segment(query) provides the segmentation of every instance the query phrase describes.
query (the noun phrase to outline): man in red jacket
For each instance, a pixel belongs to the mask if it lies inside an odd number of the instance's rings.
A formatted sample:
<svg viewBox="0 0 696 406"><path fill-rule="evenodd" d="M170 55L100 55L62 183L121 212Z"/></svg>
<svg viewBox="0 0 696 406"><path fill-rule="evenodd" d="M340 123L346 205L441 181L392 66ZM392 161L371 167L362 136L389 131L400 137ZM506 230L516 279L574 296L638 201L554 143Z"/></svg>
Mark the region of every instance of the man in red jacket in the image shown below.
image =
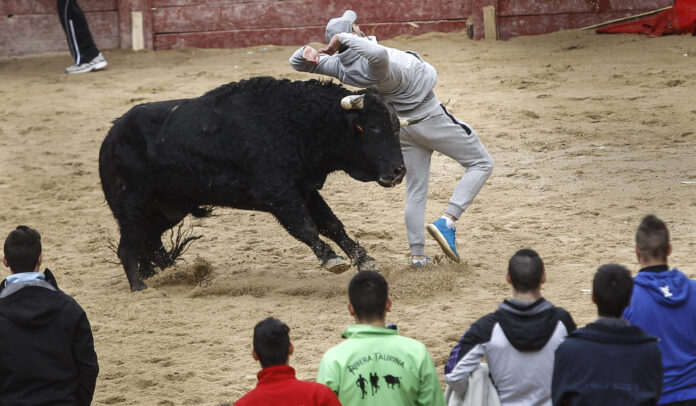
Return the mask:
<svg viewBox="0 0 696 406"><path fill-rule="evenodd" d="M341 406L337 397L327 386L314 382L301 381L296 379L294 369L288 365L288 360L294 349L289 338L289 327L276 318L267 318L256 325L254 331L252 356L255 360L259 361L263 369L258 374L257 387L235 402L233 406L258 405L291 406L308 406L312 405L331 406Z"/></svg>

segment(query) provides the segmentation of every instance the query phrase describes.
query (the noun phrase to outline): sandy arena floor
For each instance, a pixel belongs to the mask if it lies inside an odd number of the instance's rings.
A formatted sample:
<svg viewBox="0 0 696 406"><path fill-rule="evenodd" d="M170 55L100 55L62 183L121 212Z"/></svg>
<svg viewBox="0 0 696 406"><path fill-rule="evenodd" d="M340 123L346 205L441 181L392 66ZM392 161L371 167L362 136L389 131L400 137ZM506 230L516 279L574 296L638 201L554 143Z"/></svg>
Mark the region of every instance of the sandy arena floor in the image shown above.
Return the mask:
<svg viewBox="0 0 696 406"><path fill-rule="evenodd" d="M431 239L425 249L441 263L432 270L414 271L407 267L408 253L403 215L404 185L388 190L374 184L362 184L339 172L331 176L322 192L351 235L357 237L380 263L391 285L395 305L387 320L398 324L403 334L424 341L441 371L452 346L466 327L510 294L504 277L508 258L519 248L534 247L546 261L548 281L542 291L547 298L569 310L580 326L595 318L588 291L594 271L601 263L618 262L637 270L632 248L634 229L644 214L654 213L668 222L673 235L672 262L694 278L696 271L696 200L696 43L691 35L649 39L631 35L602 36L589 32L570 31L503 42L472 42L463 34L436 34L385 41L386 45L418 51L439 70L438 96L454 114L475 127L497 164L492 177L458 224L461 264L450 263ZM341 330L352 321L346 309L346 285L355 270L337 277L322 270L309 249L290 237L269 215L221 208L214 219L187 221L202 238L185 255L186 262L155 277L149 290L131 295L123 271L105 242L119 233L103 197L96 168L99 147L112 122L136 103L197 96L224 83L258 75L305 79L316 76L293 72L286 61L295 48L271 46L232 50L189 50L150 52L106 50L107 71L70 77L62 71L71 62L67 54L0 60L0 232L2 238L18 224L30 224L43 234L44 264L56 273L60 286L84 306L92 324L101 367L94 405L214 405L235 400L255 385L258 366L250 357L252 326L271 314L289 324L296 351L290 361L302 379L314 379L322 352L339 342ZM436 153L433 163L427 219L439 216L463 170L454 162ZM199 283L193 266L196 261L208 261L213 273Z"/></svg>

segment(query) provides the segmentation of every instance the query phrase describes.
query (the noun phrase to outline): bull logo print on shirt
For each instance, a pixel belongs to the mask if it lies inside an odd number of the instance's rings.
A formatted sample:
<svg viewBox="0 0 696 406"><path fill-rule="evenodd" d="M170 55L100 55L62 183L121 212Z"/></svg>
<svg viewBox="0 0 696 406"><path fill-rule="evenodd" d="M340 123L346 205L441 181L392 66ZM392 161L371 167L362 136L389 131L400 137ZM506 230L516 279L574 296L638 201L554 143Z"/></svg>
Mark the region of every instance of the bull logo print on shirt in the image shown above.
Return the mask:
<svg viewBox="0 0 696 406"><path fill-rule="evenodd" d="M347 372L351 374L356 380L352 389L361 391L361 400L369 396L377 396L380 390L385 387L380 385L380 381L383 379L382 385L386 384L386 389L400 391L405 369L405 362L399 357L394 355L378 352L373 352L361 356L346 366ZM387 393L383 393L379 396L391 396ZM367 386L369 382L370 390L368 393Z"/></svg>
<svg viewBox="0 0 696 406"><path fill-rule="evenodd" d="M387 383L387 387L394 390L394 386L397 385L400 389L400 377L396 377L391 375L387 375L383 377Z"/></svg>

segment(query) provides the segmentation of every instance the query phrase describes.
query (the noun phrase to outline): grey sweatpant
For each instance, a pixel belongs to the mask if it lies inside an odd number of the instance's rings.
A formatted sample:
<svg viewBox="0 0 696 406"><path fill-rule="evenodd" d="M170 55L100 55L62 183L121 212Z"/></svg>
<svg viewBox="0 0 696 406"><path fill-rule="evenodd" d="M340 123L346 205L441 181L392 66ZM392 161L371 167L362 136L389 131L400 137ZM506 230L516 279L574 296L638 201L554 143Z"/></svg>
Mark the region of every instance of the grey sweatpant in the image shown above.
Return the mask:
<svg viewBox="0 0 696 406"><path fill-rule="evenodd" d="M424 248L425 241L424 228L431 158L433 151L439 152L459 162L466 170L454 191L445 212L458 219L465 209L469 206L492 172L493 168L493 161L476 133L471 127L454 117L442 105L438 105L421 122L401 129L400 135L401 147L407 172L406 177L406 194L405 217L408 239L412 255L425 255Z"/></svg>

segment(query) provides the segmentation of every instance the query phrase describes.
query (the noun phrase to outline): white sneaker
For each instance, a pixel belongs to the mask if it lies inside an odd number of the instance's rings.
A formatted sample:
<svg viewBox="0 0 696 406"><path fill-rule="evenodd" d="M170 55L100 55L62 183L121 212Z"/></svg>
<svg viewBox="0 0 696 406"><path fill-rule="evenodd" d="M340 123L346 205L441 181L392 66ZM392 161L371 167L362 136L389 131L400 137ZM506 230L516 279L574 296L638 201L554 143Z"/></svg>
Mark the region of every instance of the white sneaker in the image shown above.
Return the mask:
<svg viewBox="0 0 696 406"><path fill-rule="evenodd" d="M101 52L93 60L78 65L74 65L66 68L66 73L71 74L85 73L93 71L97 71L103 69L108 65Z"/></svg>
<svg viewBox="0 0 696 406"><path fill-rule="evenodd" d="M433 263L432 258L428 257L426 257L422 259L412 259L411 262L412 267L418 268L431 266Z"/></svg>

